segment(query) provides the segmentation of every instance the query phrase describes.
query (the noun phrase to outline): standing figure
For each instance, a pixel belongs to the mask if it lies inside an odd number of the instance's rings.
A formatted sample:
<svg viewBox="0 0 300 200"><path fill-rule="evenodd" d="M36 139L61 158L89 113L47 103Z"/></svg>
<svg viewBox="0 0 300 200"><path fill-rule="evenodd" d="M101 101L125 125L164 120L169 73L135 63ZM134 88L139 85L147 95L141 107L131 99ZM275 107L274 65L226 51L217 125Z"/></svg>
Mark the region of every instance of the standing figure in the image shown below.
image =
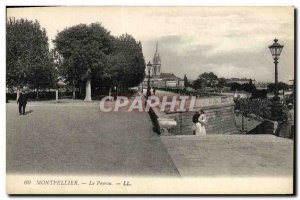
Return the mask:
<svg viewBox="0 0 300 200"><path fill-rule="evenodd" d="M196 124L196 128L195 135L206 135L206 131L205 127L207 119L205 114L204 110L201 110L200 113L200 117L199 115L198 122Z"/></svg>
<svg viewBox="0 0 300 200"><path fill-rule="evenodd" d="M153 95L155 95L156 91L156 90L153 86Z"/></svg>
<svg viewBox="0 0 300 200"><path fill-rule="evenodd" d="M196 133L197 125L196 125L199 121L198 120L200 116L200 113L197 111L193 116L192 120L194 124L193 125L192 129L193 131L193 135L197 134Z"/></svg>
<svg viewBox="0 0 300 200"><path fill-rule="evenodd" d="M20 95L18 100L17 101L18 105L19 103L19 115L23 115L21 114L25 115L25 110L27 102L27 97L23 89L22 92Z"/></svg>
<svg viewBox="0 0 300 200"><path fill-rule="evenodd" d="M287 113L287 125L288 131L287 129L288 134L288 138L289 138L293 139L294 137L294 113L293 104L291 103L288 104L288 109L289 109Z"/></svg>

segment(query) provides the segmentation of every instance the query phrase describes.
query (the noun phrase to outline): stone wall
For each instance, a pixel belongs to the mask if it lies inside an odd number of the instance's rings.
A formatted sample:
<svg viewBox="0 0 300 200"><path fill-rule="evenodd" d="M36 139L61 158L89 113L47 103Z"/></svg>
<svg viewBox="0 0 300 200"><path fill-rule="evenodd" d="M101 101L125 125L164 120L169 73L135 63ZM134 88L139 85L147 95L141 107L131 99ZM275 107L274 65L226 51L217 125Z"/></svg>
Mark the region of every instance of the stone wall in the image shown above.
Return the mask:
<svg viewBox="0 0 300 200"><path fill-rule="evenodd" d="M237 133L238 131L235 124L234 110L234 106L232 105L228 105L226 106L213 107L203 108L204 112L205 111L207 118L206 130L207 134L226 134ZM177 123L177 126L173 127L171 131L172 134L177 135L191 135L193 134L192 127L193 125L192 118L195 112L184 112L182 113L174 113L168 114L169 117L174 119Z"/></svg>
<svg viewBox="0 0 300 200"><path fill-rule="evenodd" d="M203 109L205 112L207 117L206 132L208 134L230 134L239 132L237 128L235 123L234 110L234 104L232 96L220 95L215 94L210 97L201 97L196 99L194 107L198 110ZM192 125L193 126L192 118L195 113L194 111L182 112L164 112L160 111L159 107L154 107L149 110L149 114L152 120L155 132L162 135L193 135Z"/></svg>
<svg viewBox="0 0 300 200"><path fill-rule="evenodd" d="M234 104L233 97L232 95L223 95L211 94L215 96L205 97L200 97L196 99L194 107L197 108L204 108L217 107L230 105Z"/></svg>

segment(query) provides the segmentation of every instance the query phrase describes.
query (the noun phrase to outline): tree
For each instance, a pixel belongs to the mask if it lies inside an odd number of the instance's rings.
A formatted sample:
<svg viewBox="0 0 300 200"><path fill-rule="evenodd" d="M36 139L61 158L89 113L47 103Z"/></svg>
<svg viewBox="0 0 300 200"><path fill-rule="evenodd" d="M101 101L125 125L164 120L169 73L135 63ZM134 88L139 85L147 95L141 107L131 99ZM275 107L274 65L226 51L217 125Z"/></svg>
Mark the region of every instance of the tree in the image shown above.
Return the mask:
<svg viewBox="0 0 300 200"><path fill-rule="evenodd" d="M194 82L193 80L193 88L197 90L198 89L204 90L206 87L206 82L203 80L198 78L198 80L197 78Z"/></svg>
<svg viewBox="0 0 300 200"><path fill-rule="evenodd" d="M263 90L254 90L251 95L250 99L267 99L267 90L265 89L261 89Z"/></svg>
<svg viewBox="0 0 300 200"><path fill-rule="evenodd" d="M188 80L186 74L184 76L184 87L188 87L189 85Z"/></svg>
<svg viewBox="0 0 300 200"><path fill-rule="evenodd" d="M218 87L222 87L226 86L227 83L225 78L222 77L218 79L218 84L217 85Z"/></svg>
<svg viewBox="0 0 300 200"><path fill-rule="evenodd" d="M252 78L251 80L250 78L249 83L246 83L242 85L244 91L252 93L256 91L256 88L252 81Z"/></svg>
<svg viewBox="0 0 300 200"><path fill-rule="evenodd" d="M198 78L204 81L205 82L207 87L215 87L218 83L218 79L217 75L216 75L212 72L207 73L206 71L205 73L202 73L201 76L200 74Z"/></svg>
<svg viewBox="0 0 300 200"><path fill-rule="evenodd" d="M9 18L6 24L6 30L7 74L6 83L8 87L13 86L21 87L27 85L36 88L37 94L36 98L38 99L39 89L49 87L53 82L53 70L51 60L49 53L49 49L48 38L45 29L41 27L38 21L34 21L23 19L17 20L13 18Z"/></svg>
<svg viewBox="0 0 300 200"><path fill-rule="evenodd" d="M229 83L228 86L229 86L231 91L242 91L243 90L243 86L241 84L234 82L233 83Z"/></svg>
<svg viewBox="0 0 300 200"><path fill-rule="evenodd" d="M124 70L127 66L126 60L123 54L121 53L117 53L115 54L111 54L108 58L108 65L104 70L104 74L103 76L105 80L106 86L109 88L111 88L115 86L118 88L119 88L123 81L122 80L124 76Z"/></svg>
<svg viewBox="0 0 300 200"><path fill-rule="evenodd" d="M63 59L61 55L54 49L53 49L51 50L50 51L50 56L53 67L53 87L56 88L58 87L57 82L63 79L64 77L60 76L64 73L60 70L64 68L61 67L63 63Z"/></svg>
<svg viewBox="0 0 300 200"><path fill-rule="evenodd" d="M56 51L63 57L63 62L61 71L64 73L63 75L66 79L73 87L73 98L75 98L75 89L77 84L80 80L84 80L86 83L86 92L85 101L91 101L91 86L92 82L99 82L102 78L103 73L104 69L108 64L108 55L112 53L112 40L114 39L106 29L99 23L93 23L89 25L84 24L80 24L69 28L65 28L63 31L59 32L54 41Z"/></svg>
<svg viewBox="0 0 300 200"><path fill-rule="evenodd" d="M124 34L119 37L117 37L114 43L114 49L113 56L115 57L111 67L113 67L113 80L114 84L118 84L118 86L126 90L129 87L133 87L137 86L144 80L145 74L145 62L144 57L142 51L142 47L141 42L137 42L130 34ZM116 74L117 71L117 76Z"/></svg>
<svg viewBox="0 0 300 200"><path fill-rule="evenodd" d="M278 90L288 90L289 89L289 85L287 84L282 82L278 82ZM268 92L273 93L275 90L275 84L274 83L270 83L267 87L268 88Z"/></svg>
<svg viewBox="0 0 300 200"><path fill-rule="evenodd" d="M212 72L205 72L200 75L199 76L193 83L194 90L195 89L201 89L199 88L204 89L206 87L215 87L218 83L218 77Z"/></svg>

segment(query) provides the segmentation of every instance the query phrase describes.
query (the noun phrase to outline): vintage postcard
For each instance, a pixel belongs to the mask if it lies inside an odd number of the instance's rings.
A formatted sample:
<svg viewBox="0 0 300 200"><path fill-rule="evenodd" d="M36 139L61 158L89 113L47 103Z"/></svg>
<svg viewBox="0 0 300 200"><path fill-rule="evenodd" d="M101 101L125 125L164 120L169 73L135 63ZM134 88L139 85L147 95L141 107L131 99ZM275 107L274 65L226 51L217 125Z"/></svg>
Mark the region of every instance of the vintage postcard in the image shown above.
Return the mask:
<svg viewBox="0 0 300 200"><path fill-rule="evenodd" d="M8 194L174 194L184 195L189 194L294 194L294 164L295 134L294 111L295 103L294 7L128 7L124 6L88 7L63 6L47 7L8 7L6 11L6 179Z"/></svg>

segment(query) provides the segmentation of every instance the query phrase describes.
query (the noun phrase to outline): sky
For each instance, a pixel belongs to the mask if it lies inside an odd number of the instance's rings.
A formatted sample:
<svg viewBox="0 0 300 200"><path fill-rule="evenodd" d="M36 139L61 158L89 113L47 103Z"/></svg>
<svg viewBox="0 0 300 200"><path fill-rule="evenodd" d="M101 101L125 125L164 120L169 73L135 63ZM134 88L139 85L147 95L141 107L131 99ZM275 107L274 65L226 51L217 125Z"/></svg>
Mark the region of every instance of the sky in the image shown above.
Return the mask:
<svg viewBox="0 0 300 200"><path fill-rule="evenodd" d="M195 79L203 72L214 72L218 77L233 78L249 78L264 82L274 82L274 64L268 46L272 44L274 37L278 38L278 42L284 46L278 65L278 77L279 81L287 82L294 78L294 9L290 7L42 7L34 8L7 8L7 17L24 18L39 21L42 27L46 29L49 40L50 48L54 48L51 40L55 39L56 34L68 27L82 23L89 24L99 22L115 36L127 33L133 36L136 40L141 41L146 62L151 61L155 52L156 42L158 42L158 49L162 62L161 71L167 73L173 73L182 79L185 73L189 79Z"/></svg>

